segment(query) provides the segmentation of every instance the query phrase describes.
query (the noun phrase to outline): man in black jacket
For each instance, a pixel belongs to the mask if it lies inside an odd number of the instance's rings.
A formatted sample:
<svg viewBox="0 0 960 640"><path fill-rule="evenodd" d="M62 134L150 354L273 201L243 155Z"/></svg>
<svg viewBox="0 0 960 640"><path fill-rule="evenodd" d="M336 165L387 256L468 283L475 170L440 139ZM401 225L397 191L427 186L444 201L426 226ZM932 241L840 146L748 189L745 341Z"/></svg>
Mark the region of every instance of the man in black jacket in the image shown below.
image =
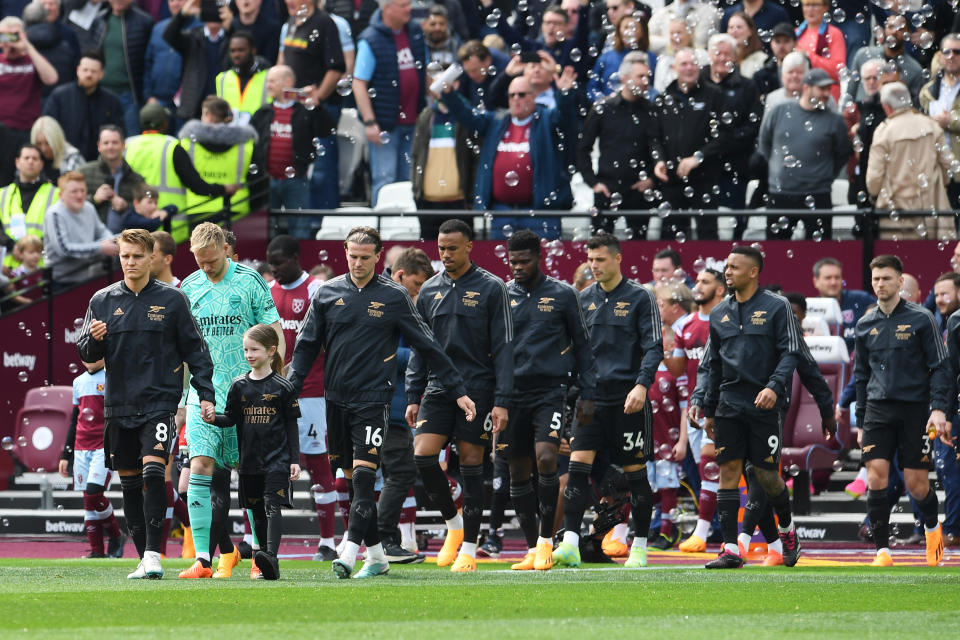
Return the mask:
<svg viewBox="0 0 960 640"><path fill-rule="evenodd" d="M201 16L201 0L188 0L179 13L172 17L163 34L163 39L183 57L183 75L181 84L180 105L176 115L184 120L189 120L200 116L201 104L205 97L216 94L215 79L217 74L228 67L228 38L221 19L229 16L230 11L226 4L220 8L221 13L215 21L212 16L202 16L203 25L187 30L183 29L193 16ZM212 66L210 60L216 61Z"/></svg>
<svg viewBox="0 0 960 640"><path fill-rule="evenodd" d="M125 230L120 236L119 249L123 280L97 292L91 299L77 344L81 359L88 363L105 358L107 370L105 405L106 426L104 440L109 467L120 475L127 524L142 562L127 578L163 578L160 548L166 509L165 466L176 437L174 417L183 388L183 362L187 364L192 375L191 382L199 395L203 419L214 420L213 365L204 339L190 311L186 296L178 289L160 283L150 276L150 264L154 241L149 233L140 229Z"/></svg>
<svg viewBox="0 0 960 640"><path fill-rule="evenodd" d="M294 349L289 378L299 393L305 378L322 349L326 352L324 378L329 449L331 465L342 469L353 489L347 539L339 558L333 561L333 569L339 578L350 578L360 544L367 548L366 564L355 577L370 578L388 573L389 567L380 541L374 487L387 421L388 405L393 394L392 381L396 368L395 360L400 335L425 358L444 380L442 388L456 396L456 405L465 412L467 422L474 419L476 411L473 401L465 394L463 379L443 351L414 307L406 288L375 271L382 249L379 233L370 227L357 227L350 231L344 243L349 272L327 282L315 292Z"/></svg>
<svg viewBox="0 0 960 640"><path fill-rule="evenodd" d="M579 382L583 412L588 417L592 412L596 375L587 327L578 302L576 291L568 284L545 275L540 270L540 238L530 230L519 230L508 240L508 258L515 279L507 286L515 329L515 390L510 409L512 416L508 428L498 440L497 455L507 454L510 468L510 496L529 550L523 561L510 567L516 570L546 570L552 568L552 539L559 486L557 472L557 462L568 384ZM530 481L535 457L538 475L538 490L536 494ZM538 498L540 519L538 536L537 522Z"/></svg>
<svg viewBox="0 0 960 640"><path fill-rule="evenodd" d="M592 216L593 231L601 230L612 232L618 208L626 210L649 209L654 201L652 174L654 163L649 154L652 133L656 131L656 112L652 104L644 95L649 83L650 71L649 60L646 52L632 51L625 56L619 71L621 86L619 93L594 106L588 114L583 126L583 133L577 148L576 165L586 183L594 189L594 206L599 210L613 210L612 215ZM633 239L645 239L649 216L631 216L626 217L627 225L633 232ZM598 139L600 154L597 172L593 170L592 149Z"/></svg>
<svg viewBox="0 0 960 640"><path fill-rule="evenodd" d="M677 78L655 102L659 111L659 128L651 149L657 163L653 172L662 183L663 200L674 209L698 209L714 207L719 190L715 191L721 177L720 157L729 142L729 125L720 118L726 106L722 91L700 81L700 71L696 56L692 49L682 49L675 54L674 63ZM702 216L697 219L699 239L717 239L716 217ZM691 216L675 217L666 237L679 232L689 237Z"/></svg>

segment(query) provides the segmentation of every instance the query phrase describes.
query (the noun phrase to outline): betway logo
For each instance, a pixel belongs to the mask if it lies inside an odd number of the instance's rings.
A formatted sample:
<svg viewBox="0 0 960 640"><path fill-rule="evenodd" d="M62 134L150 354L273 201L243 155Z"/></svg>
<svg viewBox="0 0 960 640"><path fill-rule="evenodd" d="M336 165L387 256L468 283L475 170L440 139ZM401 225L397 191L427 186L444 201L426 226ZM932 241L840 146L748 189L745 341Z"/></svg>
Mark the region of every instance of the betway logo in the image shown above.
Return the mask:
<svg viewBox="0 0 960 640"><path fill-rule="evenodd" d="M65 327L64 332L64 342L67 344L77 344L79 337L80 337L81 329L71 330Z"/></svg>
<svg viewBox="0 0 960 640"><path fill-rule="evenodd" d="M58 521L52 522L48 520L45 520L45 529L46 533L82 533L84 530L84 526L82 522L74 522Z"/></svg>
<svg viewBox="0 0 960 640"><path fill-rule="evenodd" d="M292 331L299 332L303 322L295 319L286 320L288 319L281 319L280 321L282 330L287 330Z"/></svg>
<svg viewBox="0 0 960 640"><path fill-rule="evenodd" d="M242 522L239 523L233 520L233 534L245 534L245 528Z"/></svg>
<svg viewBox="0 0 960 640"><path fill-rule="evenodd" d="M24 355L20 353L8 354L7 352L3 352L3 366L7 368L25 368L33 372L37 357L34 355Z"/></svg>
<svg viewBox="0 0 960 640"><path fill-rule="evenodd" d="M827 530L824 528L815 528L797 527L797 536L803 539L825 539Z"/></svg>

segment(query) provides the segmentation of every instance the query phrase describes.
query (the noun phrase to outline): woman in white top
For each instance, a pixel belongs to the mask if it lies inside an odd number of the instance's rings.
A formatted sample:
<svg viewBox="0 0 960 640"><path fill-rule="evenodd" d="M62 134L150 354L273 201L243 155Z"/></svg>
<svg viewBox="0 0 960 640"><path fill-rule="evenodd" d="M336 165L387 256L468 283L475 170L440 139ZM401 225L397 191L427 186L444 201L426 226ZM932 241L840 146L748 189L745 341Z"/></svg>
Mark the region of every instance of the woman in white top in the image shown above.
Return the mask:
<svg viewBox="0 0 960 640"><path fill-rule="evenodd" d="M684 48L694 48L692 30L682 18L675 18L669 22L669 41L665 49L658 56L658 60L654 74L654 87L658 93L662 93L671 82L677 77L673 67L674 52ZM709 57L705 49L694 49L698 63L701 68L709 65Z"/></svg>
<svg viewBox="0 0 960 640"><path fill-rule="evenodd" d="M741 75L745 78L751 78L763 65L768 55L764 51L753 20L749 15L742 11L737 11L728 19L727 33L737 41L737 59Z"/></svg>

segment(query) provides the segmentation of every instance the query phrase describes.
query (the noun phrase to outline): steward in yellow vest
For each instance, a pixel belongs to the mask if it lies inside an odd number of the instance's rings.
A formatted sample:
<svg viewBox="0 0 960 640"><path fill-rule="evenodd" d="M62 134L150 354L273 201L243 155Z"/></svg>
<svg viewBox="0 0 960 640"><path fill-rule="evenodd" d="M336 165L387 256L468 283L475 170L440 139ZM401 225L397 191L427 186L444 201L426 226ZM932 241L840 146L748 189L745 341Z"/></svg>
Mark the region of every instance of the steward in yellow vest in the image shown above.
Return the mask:
<svg viewBox="0 0 960 640"><path fill-rule="evenodd" d="M219 73L215 79L216 96L228 102L233 112L233 123L238 124L248 124L253 113L271 101L266 85L267 70L270 65L265 59L256 56L256 50L251 33L244 31L239 31L230 37L228 51L232 68Z"/></svg>
<svg viewBox="0 0 960 640"><path fill-rule="evenodd" d="M12 255L13 244L27 234L42 238L45 213L58 199L59 193L56 187L42 178L43 164L41 152L34 145L28 144L21 147L14 163L21 177L0 190L0 222L6 235L2 240L7 246L8 251L3 261L3 268L15 269L21 262Z"/></svg>

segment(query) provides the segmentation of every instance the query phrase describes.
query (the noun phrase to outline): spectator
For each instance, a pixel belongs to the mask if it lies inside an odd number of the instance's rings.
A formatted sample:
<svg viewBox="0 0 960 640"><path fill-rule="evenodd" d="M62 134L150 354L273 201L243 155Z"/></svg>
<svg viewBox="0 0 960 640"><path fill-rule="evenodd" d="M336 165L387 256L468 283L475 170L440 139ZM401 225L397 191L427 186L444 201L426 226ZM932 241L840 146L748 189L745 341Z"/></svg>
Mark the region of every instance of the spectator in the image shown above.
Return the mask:
<svg viewBox="0 0 960 640"><path fill-rule="evenodd" d="M841 334L846 343L848 352L852 353L854 349L855 329L856 324L872 305L876 303L875 297L866 291L845 288L842 263L834 257L826 257L818 260L813 266L813 286L821 297L835 299L840 306L842 321Z"/></svg>
<svg viewBox="0 0 960 640"><path fill-rule="evenodd" d="M791 22L787 12L777 3L770 0L742 0L725 10L719 24L719 31L730 33L729 24L734 15L741 14L750 18L755 27L754 31L758 30L763 32L772 33L778 24ZM740 41L740 38L735 34L731 34Z"/></svg>
<svg viewBox="0 0 960 640"><path fill-rule="evenodd" d="M474 210L553 209L568 209L572 203L569 179L563 158L555 152L559 142L557 128L573 119L575 97L570 91L576 76L569 66L556 83L560 91L555 109L536 104L528 80L524 77L514 78L509 89L510 108L506 115L497 115L488 112L474 113L460 97L446 92L442 100L455 119L477 133L482 139L477 178L474 188ZM555 217L495 216L491 237L497 239L510 235L510 227L536 230L540 236L548 239L560 237L560 219Z"/></svg>
<svg viewBox="0 0 960 640"><path fill-rule="evenodd" d="M76 81L59 87L53 91L44 106L44 114L57 120L63 128L70 143L76 147L85 158L94 158L97 152L97 138L101 127L108 124L124 126L124 107L118 96L108 89L101 87L101 82L104 76L104 58L98 50L89 50L84 52L76 69Z"/></svg>
<svg viewBox="0 0 960 640"><path fill-rule="evenodd" d="M267 62L267 67L274 65L277 61L279 49L281 25L274 15L267 15L262 10L263 0L235 0L236 12L225 18L224 27L230 36L241 31L250 33L252 37L252 44L255 49ZM276 4L276 0L268 0L268 3Z"/></svg>
<svg viewBox="0 0 960 640"><path fill-rule="evenodd" d="M258 56L252 35L244 31L236 31L229 37L228 51L231 68L220 72L216 77L216 95L229 103L233 113L233 122L241 124L248 124L253 113L267 104L272 98L266 86L268 63L266 59Z"/></svg>
<svg viewBox="0 0 960 640"><path fill-rule="evenodd" d="M760 69L756 71L752 79L756 84L761 95L767 95L774 90L780 87L781 66L787 55L796 49L796 35L791 24L787 23L780 23L774 27L770 41L770 54Z"/></svg>
<svg viewBox="0 0 960 640"><path fill-rule="evenodd" d="M508 48L515 44L519 45L522 51L535 51L544 50L561 65L579 67L585 72L591 61L590 56L583 53L589 53L589 26L587 18L587 5L581 5L577 30L572 38L566 36L569 19L567 13L559 5L553 4L544 9L539 38L533 39L525 37L513 26L508 23L505 14L498 19L495 29L503 39ZM483 6L482 13L485 20L495 11L501 11L494 4L494 0L480 0ZM621 3L626 0L614 0Z"/></svg>
<svg viewBox="0 0 960 640"><path fill-rule="evenodd" d="M665 49L658 54L658 63L654 75L654 89L659 93L663 93L669 84L675 80L677 76L674 70L674 55L676 51L687 48L692 49L695 53L698 65L702 67L709 65L709 56L704 48L694 48L692 30L683 18L673 18L669 24L669 40Z"/></svg>
<svg viewBox="0 0 960 640"><path fill-rule="evenodd" d="M649 39L646 24L632 15L627 15L622 17L616 27L613 46L601 54L597 60L587 84L587 91L588 97L593 103L603 98L616 94L619 87L619 70L624 57L631 51L639 51L646 52L649 48ZM656 69L656 56L652 54L647 54L650 73Z"/></svg>
<svg viewBox="0 0 960 640"><path fill-rule="evenodd" d="M151 256L151 275L158 280L175 287L179 285L180 279L173 275L171 267L177 251L177 244L170 233L158 230L152 232L151 235L154 239L154 250Z"/></svg>
<svg viewBox="0 0 960 640"><path fill-rule="evenodd" d="M576 166L585 181L594 191L594 205L599 211L615 210L611 215L594 215L591 220L594 230L612 232L617 213L615 209L636 210L650 209L654 198L652 175L654 163L649 153L651 138L656 129L656 110L645 94L648 88L650 70L645 51L632 51L626 55L619 67L619 92L588 112L578 144ZM634 239L645 239L649 215L628 215L626 221ZM592 152L595 142L599 142L599 156L597 172L593 168Z"/></svg>
<svg viewBox="0 0 960 640"><path fill-rule="evenodd" d="M180 90L182 71L182 57L172 46L163 39L163 33L173 18L169 16L153 26L145 57L144 94L147 102L157 102L172 112L177 109L173 98ZM176 16L187 0L167 0L170 16ZM190 15L183 28L189 30L200 25L199 18ZM170 130L163 133L175 133L179 128L178 121L171 124Z"/></svg>
<svg viewBox="0 0 960 640"><path fill-rule="evenodd" d="M76 170L86 161L77 149L66 141L63 130L57 120L49 116L41 116L34 123L31 129L30 140L42 153L44 164L44 174L49 181L55 182L61 173Z"/></svg>
<svg viewBox="0 0 960 640"><path fill-rule="evenodd" d="M426 48L423 34L419 27L410 23L410 0L378 0L380 8L360 37L353 83L353 93L369 145L372 180L371 201L376 205L380 188L386 184L410 179L410 154L414 127L417 116L425 106L425 82Z"/></svg>
<svg viewBox="0 0 960 640"><path fill-rule="evenodd" d="M700 70L695 52L690 49L682 49L675 54L674 67L677 77L656 100L659 128L652 145L655 162L654 173L661 182L664 202L677 209L696 209L708 206L713 197L712 192L721 177L721 165L717 160L729 143L726 123L721 122L721 115L725 109L725 96L718 88L700 81ZM717 239L717 217L703 216L698 218L698 234L700 239ZM691 220L688 215L674 218L673 232L689 236Z"/></svg>
<svg viewBox="0 0 960 640"><path fill-rule="evenodd" d="M254 114L251 124L256 131L259 139L256 156L258 165L266 169L269 177L270 208L292 211L310 208L310 190L307 176L316 150L312 140L330 137L335 125L325 109L309 109L294 99L296 78L289 66L279 65L267 71L266 86L273 103L262 107ZM287 218L288 233L296 238L312 239L315 226L319 226L319 221L310 217L295 215Z"/></svg>
<svg viewBox="0 0 960 640"><path fill-rule="evenodd" d="M140 133L138 113L144 99L143 95L145 60L146 51L154 22L150 15L134 5L132 0L109 0L111 11L109 16L105 18L105 29L94 45L110 55L104 57L104 76L101 82L103 86L117 94L124 108L124 130L128 136Z"/></svg>
<svg viewBox="0 0 960 640"><path fill-rule="evenodd" d="M201 102L208 96L216 93L216 79L219 73L228 66L228 39L223 25L230 14L229 7L225 5L219 6L219 14L203 12L201 0L187 0L178 14L172 17L162 36L170 46L179 53L183 61L183 70L180 94L180 105L176 114L184 120L194 119L200 114ZM198 16L202 25L187 29L187 24Z"/></svg>
<svg viewBox="0 0 960 640"><path fill-rule="evenodd" d="M901 82L884 85L880 90L881 103L887 119L877 127L873 137L866 176L867 189L879 209L933 210L950 211L950 206L945 187L954 157L945 143L943 130L934 119L913 109L909 89ZM911 230L917 227L915 218L906 223ZM936 226L936 217L927 222ZM940 236L928 226L935 238Z"/></svg>
<svg viewBox="0 0 960 640"><path fill-rule="evenodd" d="M351 24L348 20L337 13L332 11L327 13L335 24L337 28L344 60L345 68L345 75L352 77L355 66L356 51ZM289 23L282 25L281 32L281 42L285 39L286 33L289 27ZM317 9L324 9L325 4L324 0L317 0ZM352 18L353 13L352 8L348 13ZM339 0L348 2L351 0Z"/></svg>
<svg viewBox="0 0 960 640"><path fill-rule="evenodd" d="M555 107L555 93L552 86L556 76L557 64L547 51L539 50L535 52L525 52L512 58L502 74L498 75L491 87L491 101L496 108L505 108L509 106L508 102L507 91L513 79L521 75L527 79L531 90L535 97L535 102L549 108Z"/></svg>
<svg viewBox="0 0 960 640"><path fill-rule="evenodd" d="M705 0L676 0L670 4L654 11L649 23L651 50L658 53L667 48L669 25L674 18L681 18L693 29L694 41L694 46L698 48L706 48L709 36L715 33L718 22L721 17L721 12L714 4Z"/></svg>
<svg viewBox="0 0 960 640"><path fill-rule="evenodd" d="M144 182L144 178L133 170L124 158L124 138L119 128L114 125L104 125L100 131L97 144L98 158L88 162L79 168L79 173L85 177L88 196L96 209L101 221L106 223L111 213L123 215L132 201L135 186Z"/></svg>
<svg viewBox="0 0 960 640"><path fill-rule="evenodd" d="M61 39L67 42L71 48L76 60L79 60L82 50L75 32L66 24L61 7L61 0L40 0L46 10L46 22L55 26L59 32Z"/></svg>
<svg viewBox="0 0 960 640"><path fill-rule="evenodd" d="M473 150L479 143L465 126L456 122L445 105L431 96L426 107L418 116L414 131L412 146L412 181L413 193L418 209L469 209L473 198L473 188L476 170L476 155ZM421 215L420 219L421 237L434 239L438 234L439 226L447 218L434 215ZM462 216L463 220L472 227L472 217ZM428 81L436 80L428 71Z"/></svg>
<svg viewBox="0 0 960 640"><path fill-rule="evenodd" d="M729 34L722 33L711 36L708 49L710 67L701 71L700 81L719 90L723 94L725 102L720 121L728 123L731 133L728 143L723 150L718 161L724 165L719 178L716 205L736 209L744 209L746 185L749 178L749 160L755 149L759 131L761 101L755 84L742 76L735 61L737 46L736 40ZM746 217L738 217L734 238L740 239L746 226ZM740 18L734 15L729 24L736 24Z"/></svg>
<svg viewBox="0 0 960 640"><path fill-rule="evenodd" d="M113 234L120 234L124 229L141 228L152 232L157 230L162 223L168 216L168 211L157 208L157 194L155 190L145 183L141 182L134 188L132 198L132 206L128 206L123 212L111 208L108 214L107 227Z"/></svg>
<svg viewBox="0 0 960 640"><path fill-rule="evenodd" d="M64 24L74 33L81 51L92 48L100 48L100 40L106 28L106 19L111 10L109 3L101 0L78 0L74 2L67 2L65 7Z"/></svg>
<svg viewBox="0 0 960 640"><path fill-rule="evenodd" d="M919 101L922 110L933 118L946 133L946 138L955 157L960 157L960 34L952 33L944 37L941 42L942 66L933 79L921 89ZM960 208L960 184L955 180L948 184L948 194L953 208Z"/></svg>
<svg viewBox="0 0 960 640"><path fill-rule="evenodd" d="M56 86L71 82L75 77L74 72L80 53L75 49L76 41L75 36L73 43L64 38L63 33L57 24L48 21L46 2L35 1L30 3L24 8L22 16L28 39L35 46L37 50L54 68L57 72L58 78L56 85L44 85L41 93L45 99Z"/></svg>
<svg viewBox="0 0 960 640"><path fill-rule="evenodd" d="M691 289L684 284L664 283L655 287L656 302L659 310L663 327L671 327L674 333L681 328L693 307L694 299Z"/></svg>
<svg viewBox="0 0 960 640"><path fill-rule="evenodd" d="M769 181L769 208L774 209L828 209L832 208L831 189L833 180L844 166L851 152L851 145L843 119L838 113L826 108L834 80L822 69L814 68L805 75L799 101L788 101L778 105L765 117L761 125L758 151L768 161ZM768 226L772 237L790 239L795 224L802 219L804 223L806 238L829 239L832 235L832 219L828 216L819 219L817 215L787 216L789 224L783 225L778 216L768 216Z"/></svg>
<svg viewBox="0 0 960 640"><path fill-rule="evenodd" d="M43 237L45 213L59 196L56 187L45 180L43 176L43 163L41 151L31 143L24 143L18 150L15 162L18 177L0 191L0 223L6 235L5 243L9 244L28 235ZM4 271L8 271L18 266L19 261L11 252L4 257L3 266Z"/></svg>
<svg viewBox="0 0 960 640"><path fill-rule="evenodd" d="M757 28L750 16L743 12L736 12L729 17L726 33L732 36L736 43L736 61L741 75L749 80L763 65L768 55L763 49L761 40L757 32Z"/></svg>
<svg viewBox="0 0 960 640"><path fill-rule="evenodd" d="M802 51L794 51L786 55L780 66L781 71L780 88L774 90L765 97L764 115L782 102L798 100L802 94L804 77L810 69L808 60ZM828 109L838 113L837 104L832 95L828 97L826 105Z"/></svg>
<svg viewBox="0 0 960 640"><path fill-rule="evenodd" d="M286 0L292 18L288 25L279 62L290 67L301 87L307 89L308 96L314 105L325 108L334 122L339 122L342 100L337 88L346 68L343 48L335 21L324 11L314 7L312 0ZM333 209L339 206L339 153L336 135L331 135L320 139L311 177L311 207L318 209ZM396 91L397 87L392 85L388 87L376 86L376 92L389 93L389 89ZM393 110L395 115L398 102L394 101ZM369 103L370 97L365 92L364 97ZM357 91L355 83L352 90Z"/></svg>
<svg viewBox="0 0 960 640"><path fill-rule="evenodd" d="M807 318L807 304L805 296L798 292L787 292L782 295L790 302L793 313L802 328L804 337L811 336L829 336L830 332L829 327L823 317L813 317Z"/></svg>
<svg viewBox="0 0 960 640"><path fill-rule="evenodd" d="M440 4L432 4L429 9L429 15L420 23L427 47L429 61L441 64L444 68L456 61L458 44L450 29L447 7Z"/></svg>
<svg viewBox="0 0 960 640"><path fill-rule="evenodd" d="M802 0L802 4L804 21L797 31L797 48L807 53L812 68L824 70L834 82L830 91L836 101L840 99L839 70L846 64L847 58L846 47L842 32L836 27L827 23L825 19L829 6L828 0Z"/></svg>
<svg viewBox="0 0 960 640"><path fill-rule="evenodd" d="M688 288L692 288L695 283L683 270L681 256L674 249L664 249L656 253L651 263L651 270L652 280L646 285L649 287L656 287L662 284L681 283L685 284Z"/></svg>
<svg viewBox="0 0 960 640"><path fill-rule="evenodd" d="M251 187L249 174L254 150L257 140L257 132L249 125L235 125L231 123L232 115L229 105L221 99L214 96L208 96L201 106L201 119L188 121L180 131L181 144L186 150L201 178L208 183L222 185L225 190L224 194L233 197L229 208L234 214L250 212ZM188 185L186 196L186 208L191 215L218 212L225 207L219 197L210 198L206 194L193 191Z"/></svg>
<svg viewBox="0 0 960 640"><path fill-rule="evenodd" d="M18 304L28 304L34 300L39 299L43 294L42 289L33 288L42 283L43 273L40 264L43 258L43 241L39 236L27 235L17 241L14 250L14 255L22 261L12 272L13 281L10 288L19 294L12 299Z"/></svg>
<svg viewBox="0 0 960 640"><path fill-rule="evenodd" d="M479 40L470 40L462 45L458 51L458 60L464 70L464 76L461 77L459 89L462 94L472 106L478 106L482 103L488 108L495 108L492 100L492 85L496 77L504 71L511 58L497 49L490 49Z"/></svg>
<svg viewBox="0 0 960 640"><path fill-rule="evenodd" d="M0 20L0 122L8 127L12 141L16 144L26 142L29 137L29 131L35 119L41 115L41 87L56 85L58 78L57 73L53 66L42 56L28 39L20 18L9 16Z"/></svg>
<svg viewBox="0 0 960 640"><path fill-rule="evenodd" d="M864 62L860 68L861 90L864 98L855 101L853 109L844 109L844 116L850 126L856 163L853 168L851 179L848 200L861 206L866 206L869 202L866 184L866 172L875 129L885 120L886 115L880 102L881 73L884 63L881 59L873 58ZM875 224L871 220L863 220L861 224Z"/></svg>
<svg viewBox="0 0 960 640"><path fill-rule="evenodd" d="M912 99L916 99L924 83L924 68L904 50L909 37L908 26L904 15L892 14L884 21L882 44L863 47L854 55L851 67L858 70L867 59L878 59L896 67L902 80L909 87ZM846 94L851 101L862 101L865 96L858 74L853 74L847 83Z"/></svg>
<svg viewBox="0 0 960 640"><path fill-rule="evenodd" d="M77 172L68 172L59 178L60 198L48 211L44 221L44 238L47 266L52 268L52 279L55 286L77 283L102 273L102 264L97 258L102 255L109 256L118 256L118 248L113 236L100 219L95 208L87 199L87 190L84 176Z"/></svg>

